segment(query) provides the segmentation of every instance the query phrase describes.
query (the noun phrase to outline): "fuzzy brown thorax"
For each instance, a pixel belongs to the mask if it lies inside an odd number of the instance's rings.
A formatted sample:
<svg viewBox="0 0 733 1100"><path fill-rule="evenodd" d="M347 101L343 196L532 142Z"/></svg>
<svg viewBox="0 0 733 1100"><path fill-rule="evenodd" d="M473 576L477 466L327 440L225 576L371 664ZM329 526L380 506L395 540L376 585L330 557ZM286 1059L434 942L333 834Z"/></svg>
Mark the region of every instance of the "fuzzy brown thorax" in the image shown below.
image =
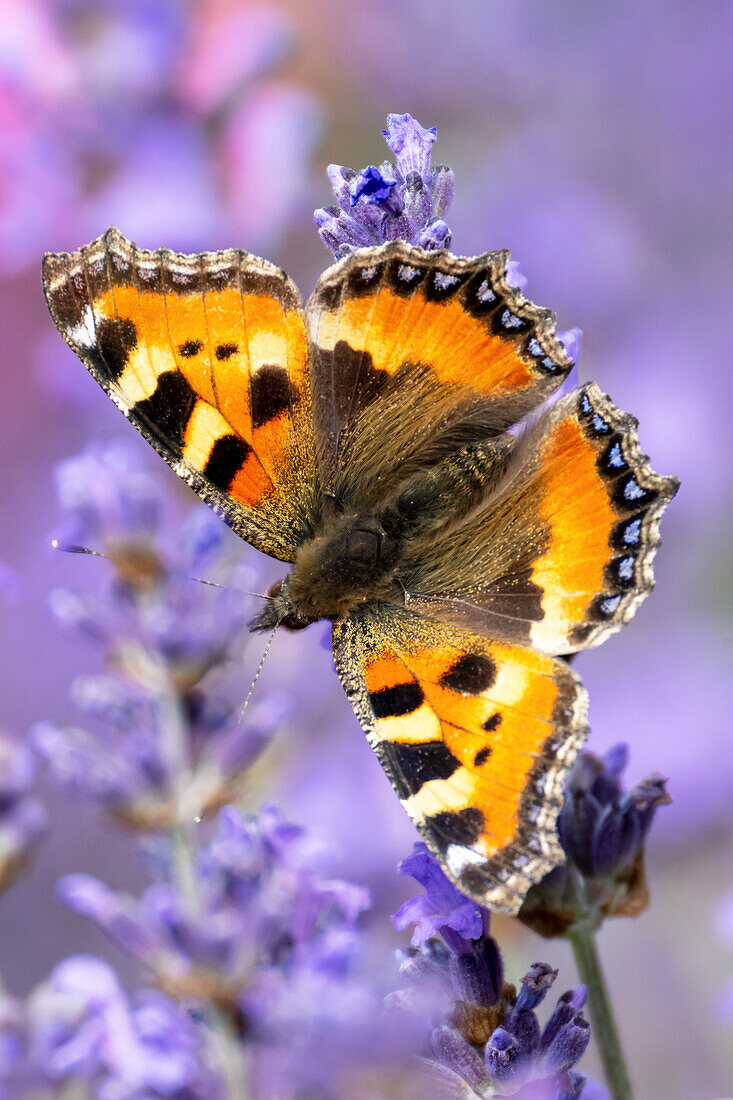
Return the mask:
<svg viewBox="0 0 733 1100"><path fill-rule="evenodd" d="M269 629L279 623L291 629L300 629L320 619L340 619L363 603L392 597L399 589L394 578L400 550L400 543L388 534L377 516L371 513L341 515L326 529L299 548L290 573L269 590L270 602L251 624L253 630Z"/></svg>

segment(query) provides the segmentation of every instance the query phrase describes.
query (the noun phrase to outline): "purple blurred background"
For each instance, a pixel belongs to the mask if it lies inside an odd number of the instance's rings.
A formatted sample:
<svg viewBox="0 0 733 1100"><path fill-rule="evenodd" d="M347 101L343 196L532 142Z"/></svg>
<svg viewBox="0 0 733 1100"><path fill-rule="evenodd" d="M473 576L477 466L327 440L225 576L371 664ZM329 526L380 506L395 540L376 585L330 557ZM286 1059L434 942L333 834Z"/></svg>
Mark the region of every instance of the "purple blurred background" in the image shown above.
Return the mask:
<svg viewBox="0 0 733 1100"><path fill-rule="evenodd" d="M332 161L359 167L386 155L379 133L389 111L408 112L439 131L434 160L454 167L453 250L465 254L509 246L528 279L527 295L557 311L560 328L583 327L580 380L592 379L640 420L641 441L659 472L677 474L683 483L664 523L656 591L628 628L575 665L590 689L593 748L624 740L632 745L631 781L653 770L668 776L675 805L661 812L647 853L653 906L639 921L613 921L600 940L641 1096L656 1100L722 1096L733 1069L732 1022L715 1019L720 990L733 971L733 949L716 939L715 911L733 887L733 747L730 734L730 407L727 323L732 286L733 166L731 144L733 8L724 0L587 5L574 0L466 0L449 8L435 0L311 0L251 4L237 0L4 0L0 32L0 299L5 380L2 433L2 564L14 571L1 605L5 686L0 725L20 738L37 718L70 716L69 684L92 666L90 651L60 630L48 612L49 593L58 586L94 587L101 563L52 553L54 465L91 441L122 437L146 450L57 336L43 304L39 271L41 252L75 247L114 224L142 246L193 249L238 245L283 265L306 294L330 258L312 226L312 210L330 201L325 166ZM262 679L293 694L298 717L281 737L278 762L252 800L275 796L291 816L327 836L339 854L339 871L374 888L386 951L401 942L385 918L410 890L393 872L414 836L338 685L318 626L298 636L278 637ZM130 844L90 808L49 792L52 828L31 875L0 899L0 965L10 989L20 994L69 951L93 950L125 968L118 952L54 900L54 880L68 870L102 873L122 888L142 881ZM564 945L539 943L509 921L495 926L503 947L522 962L538 956L572 971ZM244 697L258 660L255 642L240 678ZM185 508L188 491L162 470Z"/></svg>

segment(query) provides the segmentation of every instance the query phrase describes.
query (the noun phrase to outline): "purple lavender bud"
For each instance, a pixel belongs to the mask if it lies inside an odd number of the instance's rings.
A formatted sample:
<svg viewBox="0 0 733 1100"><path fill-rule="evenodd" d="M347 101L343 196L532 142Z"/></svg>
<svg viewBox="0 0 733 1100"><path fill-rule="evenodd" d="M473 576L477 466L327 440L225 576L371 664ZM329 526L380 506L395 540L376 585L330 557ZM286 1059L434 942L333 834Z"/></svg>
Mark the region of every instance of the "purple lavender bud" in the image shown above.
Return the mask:
<svg viewBox="0 0 733 1100"><path fill-rule="evenodd" d="M448 1026L442 1026L433 1030L430 1039L430 1045L434 1057L447 1068L451 1070L470 1085L480 1085L485 1079L486 1073L484 1063L474 1049L456 1029Z"/></svg>
<svg viewBox="0 0 733 1100"><path fill-rule="evenodd" d="M514 1008L507 1016L505 1027L511 1034L517 1043L520 1060L525 1063L531 1060L540 1047L541 1035L541 1028L536 1015L533 1011L518 1011Z"/></svg>
<svg viewBox="0 0 733 1100"><path fill-rule="evenodd" d="M531 1011L544 1000L545 996L557 977L558 971L545 963L539 962L533 964L522 979L520 991L517 998L516 1011Z"/></svg>
<svg viewBox="0 0 733 1100"><path fill-rule="evenodd" d="M629 744L625 743L617 743L608 750L601 758L606 772L610 775L615 777L619 781L629 762L630 754Z"/></svg>
<svg viewBox="0 0 733 1100"><path fill-rule="evenodd" d="M565 804L558 819L558 834L563 849L584 874L590 875L594 872L591 857L591 847L595 829L602 812L600 806L589 793L568 792Z"/></svg>
<svg viewBox="0 0 733 1100"><path fill-rule="evenodd" d="M505 1084L515 1078L521 1066L521 1054L519 1045L512 1035L503 1027L499 1027L493 1032L485 1050L485 1062L488 1073L498 1084Z"/></svg>
<svg viewBox="0 0 733 1100"><path fill-rule="evenodd" d="M352 250L357 248L366 247L374 243L373 238L355 217L345 216L337 206L315 211L314 220L322 238L329 248L333 248L332 242L342 245L348 245Z"/></svg>
<svg viewBox="0 0 733 1100"><path fill-rule="evenodd" d="M555 1073L568 1069L577 1063L585 1051L590 1040L590 1026L581 1014L576 1014L564 1026L560 1028L550 1044L546 1049L543 1060L543 1064L548 1072Z"/></svg>
<svg viewBox="0 0 733 1100"><path fill-rule="evenodd" d="M608 808L602 813L591 840L589 863L595 875L602 875L614 869L618 870L624 867L633 855L642 838L639 818L629 806L627 811L618 812Z"/></svg>
<svg viewBox="0 0 733 1100"><path fill-rule="evenodd" d="M451 955L449 966L453 988L457 999L484 1006L492 1006L498 1003L502 988L497 988L494 971L480 951L468 953L456 954Z"/></svg>
<svg viewBox="0 0 733 1100"><path fill-rule="evenodd" d="M432 215L432 206L431 195L422 178L417 172L410 172L405 180L404 189L404 214L411 222L415 230L424 225Z"/></svg>
<svg viewBox="0 0 733 1100"><path fill-rule="evenodd" d="M454 173L447 165L435 165L428 174L426 182L432 197L433 213L439 220L444 218L452 202L454 189Z"/></svg>
<svg viewBox="0 0 733 1100"><path fill-rule="evenodd" d="M419 236L418 242L421 247L431 251L450 247L452 234L450 229L446 223L440 218L433 218L426 226Z"/></svg>
<svg viewBox="0 0 733 1100"><path fill-rule="evenodd" d="M356 172L350 168L330 163L326 170L334 195L339 206L343 211L348 213L354 204L352 199L351 186L356 176Z"/></svg>
<svg viewBox="0 0 733 1100"><path fill-rule="evenodd" d="M623 792L619 774L606 768L604 758L595 758L588 754L588 769L577 788L578 793L584 792L595 800L599 807L606 807L616 805L621 797Z"/></svg>
<svg viewBox="0 0 733 1100"><path fill-rule="evenodd" d="M652 775L643 780L628 792L623 801L624 808L628 807L638 820L640 828L640 841L644 840L651 825L658 807L669 804L671 800L666 790L666 780L658 775Z"/></svg>
<svg viewBox="0 0 733 1100"><path fill-rule="evenodd" d="M542 1049L546 1051L560 1032L581 1010L585 1004L587 997L587 987L582 984L573 989L565 992L559 999L555 1009L543 1030L541 1040Z"/></svg>
<svg viewBox="0 0 733 1100"><path fill-rule="evenodd" d="M425 129L410 115L388 114L387 128L382 132L404 178L414 171L424 177L427 173L430 165L431 149L436 137L436 128Z"/></svg>
<svg viewBox="0 0 733 1100"><path fill-rule="evenodd" d="M577 363L580 356L581 348L581 339L583 330L577 326L570 329L556 333L557 340L564 346L566 353L570 359Z"/></svg>

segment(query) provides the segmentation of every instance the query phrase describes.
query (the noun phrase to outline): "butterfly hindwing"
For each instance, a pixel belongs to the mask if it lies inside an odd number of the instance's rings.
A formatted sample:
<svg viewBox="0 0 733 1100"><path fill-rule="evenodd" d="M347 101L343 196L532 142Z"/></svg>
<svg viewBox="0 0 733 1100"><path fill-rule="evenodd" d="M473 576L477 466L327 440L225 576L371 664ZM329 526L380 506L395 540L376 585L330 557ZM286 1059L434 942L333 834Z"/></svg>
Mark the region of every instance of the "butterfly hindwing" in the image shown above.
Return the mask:
<svg viewBox="0 0 733 1100"><path fill-rule="evenodd" d="M44 259L44 287L51 313L60 332L115 403L175 470L245 538L266 553L289 561L309 528L315 472L311 430L307 344L298 292L282 271L266 261L237 250L190 255L140 250L114 229L73 254L49 254Z"/></svg>
<svg viewBox="0 0 733 1100"><path fill-rule="evenodd" d="M677 490L677 479L657 475L640 449L634 419L621 411L592 383L560 399L523 438L515 442L499 483L462 523L413 541L400 579L409 594L406 601L413 609L498 637L527 644L544 653L561 654L595 645L630 619L653 585L652 561L659 543L660 517Z"/></svg>
<svg viewBox="0 0 733 1100"><path fill-rule="evenodd" d="M372 745L409 815L454 883L477 901L499 911L516 912L528 888L563 859L554 828L562 801L563 779L587 733L585 693L566 663L538 654L526 648L491 641L394 607L374 605L334 625L333 646L338 674Z"/></svg>
<svg viewBox="0 0 733 1100"><path fill-rule="evenodd" d="M397 240L381 247L357 251L323 273L306 310L313 360L314 421L324 484L344 503L370 507L416 467L429 465L469 439L485 439L506 429L560 386L573 364L555 335L554 314L530 303L507 279L508 252L495 252L467 260L444 252L428 252Z"/></svg>

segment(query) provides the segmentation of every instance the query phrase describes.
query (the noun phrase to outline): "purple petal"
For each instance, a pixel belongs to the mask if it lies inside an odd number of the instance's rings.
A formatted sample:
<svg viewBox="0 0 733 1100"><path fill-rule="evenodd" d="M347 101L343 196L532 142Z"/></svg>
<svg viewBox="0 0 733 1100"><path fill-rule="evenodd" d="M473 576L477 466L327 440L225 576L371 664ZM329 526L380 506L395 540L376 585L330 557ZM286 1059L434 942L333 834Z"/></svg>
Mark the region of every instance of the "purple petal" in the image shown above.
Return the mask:
<svg viewBox="0 0 733 1100"><path fill-rule="evenodd" d="M372 165L361 170L351 184L351 204L353 208L362 197L367 203L382 206L391 214L399 214L404 204L397 190L397 181L385 178L376 166Z"/></svg>
<svg viewBox="0 0 733 1100"><path fill-rule="evenodd" d="M557 339L564 346L567 356L577 364L581 351L581 339L583 330L577 326L570 329L556 333Z"/></svg>
<svg viewBox="0 0 733 1100"><path fill-rule="evenodd" d="M517 261L509 260L506 266L506 283L510 286L523 291L526 286L528 281L526 277L522 272L521 263Z"/></svg>
<svg viewBox="0 0 733 1100"><path fill-rule="evenodd" d="M444 165L435 165L428 174L427 182L432 197L433 213L439 220L444 218L452 202L454 190L454 174L452 169Z"/></svg>

